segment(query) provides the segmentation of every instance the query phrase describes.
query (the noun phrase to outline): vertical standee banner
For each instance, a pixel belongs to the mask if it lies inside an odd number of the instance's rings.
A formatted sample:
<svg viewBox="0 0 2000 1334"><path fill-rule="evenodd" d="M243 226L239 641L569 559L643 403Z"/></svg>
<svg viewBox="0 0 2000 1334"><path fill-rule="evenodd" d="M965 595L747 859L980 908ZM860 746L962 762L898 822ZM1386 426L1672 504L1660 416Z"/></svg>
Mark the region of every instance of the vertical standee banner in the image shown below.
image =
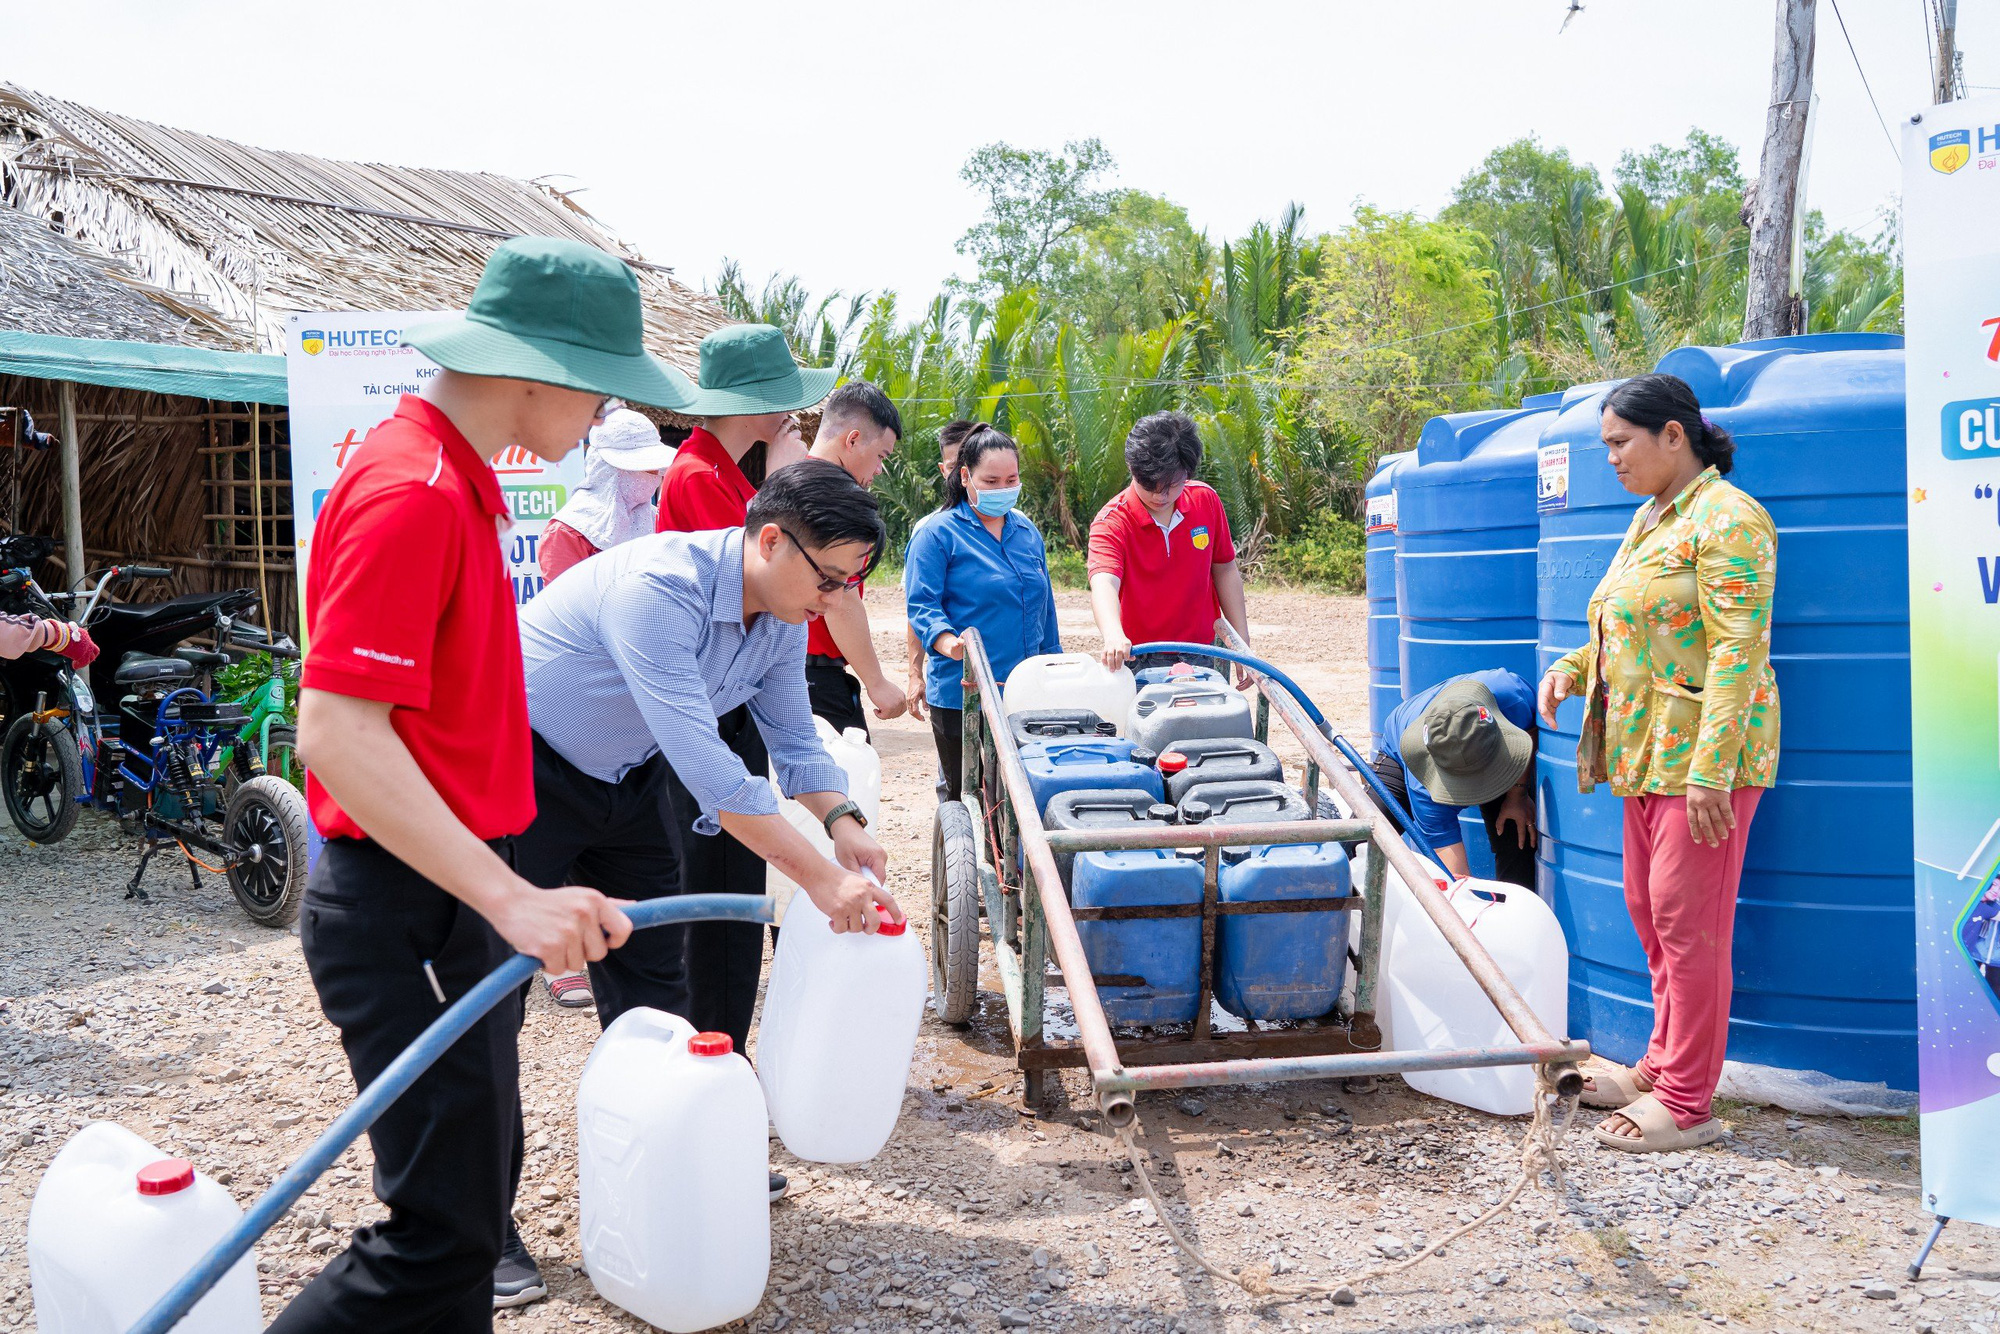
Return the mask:
<svg viewBox="0 0 2000 1334"><path fill-rule="evenodd" d="M301 617L312 536L321 507L344 466L373 427L393 414L401 394L418 392L437 372L435 364L399 341L402 328L449 316L452 312L373 312L290 315L286 349L295 526ZM560 463L550 464L518 447L507 448L493 461L514 522L499 539L519 606L541 590L538 550L542 529L582 478L582 450L574 451Z"/></svg>
<svg viewBox="0 0 2000 1334"><path fill-rule="evenodd" d="M1905 293L1906 297L1912 738L1923 1183L1926 1206L1936 1215L2000 1226L2000 1172L1993 1169L2000 1133L2000 896L1993 873L2000 862L2000 226L2000 97L1930 107L1903 128Z"/></svg>

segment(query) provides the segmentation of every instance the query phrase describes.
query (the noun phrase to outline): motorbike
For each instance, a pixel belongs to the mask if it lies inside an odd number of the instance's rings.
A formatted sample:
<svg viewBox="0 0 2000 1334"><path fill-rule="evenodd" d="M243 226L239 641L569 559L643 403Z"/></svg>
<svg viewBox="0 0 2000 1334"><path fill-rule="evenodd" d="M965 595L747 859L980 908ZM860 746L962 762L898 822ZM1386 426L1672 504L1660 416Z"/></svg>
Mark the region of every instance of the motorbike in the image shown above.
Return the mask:
<svg viewBox="0 0 2000 1334"><path fill-rule="evenodd" d="M269 709L213 698L212 675L232 661L231 653L178 644L197 635L213 635L219 648L297 655L288 639L274 641L239 618L258 602L253 590L191 594L154 604L119 604L103 598L122 579L169 577L170 569L142 565L110 567L86 590L50 593L36 584L29 567L53 548L47 538L0 536L0 609L75 621L86 626L101 653L87 670L78 671L61 655L40 651L0 665L0 700L6 724L0 735L0 795L16 828L34 843L54 843L69 834L83 805L103 808L144 843L125 897L144 900L143 878L152 858L172 846L184 856L197 889L202 868L224 876L241 908L261 925L284 926L296 919L307 871L308 824L303 796L287 780L264 771L270 728Z"/></svg>

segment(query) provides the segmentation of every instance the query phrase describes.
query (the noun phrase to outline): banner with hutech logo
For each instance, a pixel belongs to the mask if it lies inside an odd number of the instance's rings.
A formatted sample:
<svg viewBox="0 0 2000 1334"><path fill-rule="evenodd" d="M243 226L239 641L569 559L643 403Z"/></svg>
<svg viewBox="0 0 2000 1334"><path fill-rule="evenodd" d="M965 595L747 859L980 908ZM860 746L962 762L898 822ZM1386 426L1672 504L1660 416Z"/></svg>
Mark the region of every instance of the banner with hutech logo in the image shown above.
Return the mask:
<svg viewBox="0 0 2000 1334"><path fill-rule="evenodd" d="M418 392L438 371L434 363L400 342L401 328L441 317L437 312L292 314L288 319L287 360L295 528L299 582L303 596L313 530L328 493L370 429L393 414L402 394ZM582 450L574 451L559 464L549 464L518 447L503 451L494 461L513 522L498 538L519 605L541 590L537 550L542 530L582 478Z"/></svg>
<svg viewBox="0 0 2000 1334"><path fill-rule="evenodd" d="M1939 1217L2000 1224L2000 942L2000 556L2000 225L2000 97L1931 107L1904 125L1904 250L1906 297L1912 739L1923 1184L1926 1206Z"/></svg>

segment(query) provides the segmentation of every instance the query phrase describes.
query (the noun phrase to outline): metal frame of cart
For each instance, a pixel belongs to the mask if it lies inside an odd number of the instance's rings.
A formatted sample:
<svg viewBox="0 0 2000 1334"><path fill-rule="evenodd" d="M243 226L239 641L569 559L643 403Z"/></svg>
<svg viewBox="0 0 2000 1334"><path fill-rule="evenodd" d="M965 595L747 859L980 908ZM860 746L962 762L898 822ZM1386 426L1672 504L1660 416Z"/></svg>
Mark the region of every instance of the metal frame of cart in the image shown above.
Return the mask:
<svg viewBox="0 0 2000 1334"><path fill-rule="evenodd" d="M1499 969L1305 710L1270 678L1258 672L1257 735L1265 740L1273 710L1306 749L1306 803L1315 812L1322 777L1357 818L1246 825L1213 823L1162 830L1044 830L980 634L964 630L963 801L941 802L934 827L932 879L934 1003L946 1022L965 1023L976 1006L981 918L987 922L1027 1105L1040 1103L1051 1068L1088 1067L1099 1107L1114 1126L1134 1118L1139 1090L1530 1064L1549 1066L1559 1092L1580 1093L1588 1044L1551 1034ZM1217 920L1226 914L1354 910L1363 913L1352 1002L1303 1025L1222 1033L1211 1030L1212 970ZM1516 1044L1445 1051L1382 1051L1375 1015L1380 976L1385 878L1392 866L1516 1036ZM1150 1030L1139 1038L1115 1038L1096 989L1125 981L1091 974L1076 927L1077 920L1195 917L1202 922L1200 994L1195 1021L1186 1036ZM1219 902L1219 869L1223 847L1366 841L1372 848L1363 885L1344 896L1237 904ZM1201 904L1076 908L1069 905L1054 856L1100 849L1201 849L1205 888ZM1052 979L1067 989L1079 1039L1053 1041L1045 1033L1045 990ZM1229 626L1217 623L1228 644L1248 651ZM1052 955L1060 976L1046 974Z"/></svg>

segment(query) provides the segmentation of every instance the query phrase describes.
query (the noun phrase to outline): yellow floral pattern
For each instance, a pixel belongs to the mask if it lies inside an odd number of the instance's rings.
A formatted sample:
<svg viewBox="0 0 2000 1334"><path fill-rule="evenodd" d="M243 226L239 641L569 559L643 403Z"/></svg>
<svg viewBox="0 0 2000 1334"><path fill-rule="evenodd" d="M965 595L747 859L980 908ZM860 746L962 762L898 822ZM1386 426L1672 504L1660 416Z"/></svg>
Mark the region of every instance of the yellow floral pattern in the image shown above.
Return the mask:
<svg viewBox="0 0 2000 1334"><path fill-rule="evenodd" d="M1645 527L1652 501L1642 505L1588 607L1591 641L1558 661L1553 668L1579 682L1586 709L1578 751L1578 786L1585 793L1607 779L1616 795L1681 794L1689 784L1720 790L1773 786L1779 751L1779 697L1770 657L1771 611L1775 580L1776 530L1764 507L1709 467L1682 491L1658 523Z"/></svg>

